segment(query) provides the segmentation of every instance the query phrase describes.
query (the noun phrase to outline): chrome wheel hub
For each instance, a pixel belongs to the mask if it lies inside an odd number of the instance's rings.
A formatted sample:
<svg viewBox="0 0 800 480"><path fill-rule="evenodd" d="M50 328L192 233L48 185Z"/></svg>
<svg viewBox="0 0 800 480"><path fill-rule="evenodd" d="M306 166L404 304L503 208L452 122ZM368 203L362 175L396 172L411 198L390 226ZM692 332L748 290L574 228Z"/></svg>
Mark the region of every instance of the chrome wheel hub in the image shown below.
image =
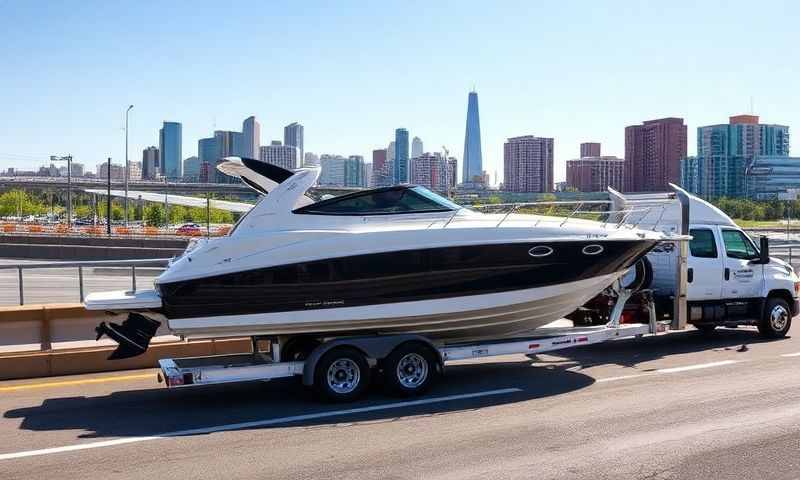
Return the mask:
<svg viewBox="0 0 800 480"><path fill-rule="evenodd" d="M770 312L769 320L771 326L773 330L778 331L782 331L786 326L789 319L789 313L784 307L780 305L776 305Z"/></svg>
<svg viewBox="0 0 800 480"><path fill-rule="evenodd" d="M401 358L397 366L396 373L399 383L404 387L413 389L418 387L424 383L427 378L429 370L428 363L423 356L416 353L409 353Z"/></svg>
<svg viewBox="0 0 800 480"><path fill-rule="evenodd" d="M350 393L356 389L360 382L360 368L354 361L348 358L343 358L337 360L330 365L327 372L327 380L329 388L337 394L346 394Z"/></svg>

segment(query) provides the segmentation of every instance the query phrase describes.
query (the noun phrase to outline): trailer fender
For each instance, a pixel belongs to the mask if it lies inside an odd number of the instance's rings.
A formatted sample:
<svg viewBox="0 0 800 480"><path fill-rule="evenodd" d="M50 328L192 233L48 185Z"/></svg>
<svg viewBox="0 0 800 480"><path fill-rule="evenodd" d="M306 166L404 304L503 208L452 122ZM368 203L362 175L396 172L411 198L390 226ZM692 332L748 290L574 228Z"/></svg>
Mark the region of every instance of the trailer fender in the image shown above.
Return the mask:
<svg viewBox="0 0 800 480"><path fill-rule="evenodd" d="M388 356L397 346L410 341L425 343L436 353L440 368L444 367L440 351L430 340L423 336L414 334L400 334L398 335L374 336L363 336L339 338L325 342L314 349L305 362L303 370L303 384L307 386L313 385L316 366L322 356L333 348L344 346L355 348L364 354L370 366L374 367L378 361Z"/></svg>

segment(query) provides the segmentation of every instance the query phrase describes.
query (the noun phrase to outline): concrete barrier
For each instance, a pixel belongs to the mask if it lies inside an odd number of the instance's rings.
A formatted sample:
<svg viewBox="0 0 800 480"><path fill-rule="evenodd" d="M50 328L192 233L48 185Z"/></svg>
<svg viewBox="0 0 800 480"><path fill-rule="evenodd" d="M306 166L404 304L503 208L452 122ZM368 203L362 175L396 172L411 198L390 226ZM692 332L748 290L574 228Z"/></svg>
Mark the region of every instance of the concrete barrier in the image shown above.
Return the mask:
<svg viewBox="0 0 800 480"><path fill-rule="evenodd" d="M75 261L80 260L114 260L164 258L169 258L182 253L188 243L188 239L174 238L176 239L157 238L153 239L141 238L75 236L65 235L60 236L48 235L26 235L12 234L10 235L0 235L0 246L3 258L10 258Z"/></svg>
<svg viewBox="0 0 800 480"><path fill-rule="evenodd" d="M169 334L163 325L145 355L128 359L111 361L106 360L117 345L105 338L96 342L94 328L101 321L120 321L120 318L101 312L87 311L79 304L56 304L52 305L32 305L9 307L0 307L0 380L15 379L155 367L160 358L210 355L251 352L250 338L222 339L195 341L183 341Z"/></svg>

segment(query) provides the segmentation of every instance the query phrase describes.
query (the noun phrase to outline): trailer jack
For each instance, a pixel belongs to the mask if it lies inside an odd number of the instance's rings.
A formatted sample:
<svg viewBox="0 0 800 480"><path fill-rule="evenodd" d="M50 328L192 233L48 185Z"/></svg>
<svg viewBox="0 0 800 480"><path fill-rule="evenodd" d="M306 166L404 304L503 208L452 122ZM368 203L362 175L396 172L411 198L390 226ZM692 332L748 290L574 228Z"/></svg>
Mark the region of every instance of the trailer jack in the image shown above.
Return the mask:
<svg viewBox="0 0 800 480"><path fill-rule="evenodd" d="M143 354L147 349L152 338L155 334L161 323L136 313L131 313L125 321L121 324L101 322L95 329L97 335L96 340L98 340L105 334L111 339L118 343L118 347L114 350L108 358L108 360L114 360L134 357Z"/></svg>

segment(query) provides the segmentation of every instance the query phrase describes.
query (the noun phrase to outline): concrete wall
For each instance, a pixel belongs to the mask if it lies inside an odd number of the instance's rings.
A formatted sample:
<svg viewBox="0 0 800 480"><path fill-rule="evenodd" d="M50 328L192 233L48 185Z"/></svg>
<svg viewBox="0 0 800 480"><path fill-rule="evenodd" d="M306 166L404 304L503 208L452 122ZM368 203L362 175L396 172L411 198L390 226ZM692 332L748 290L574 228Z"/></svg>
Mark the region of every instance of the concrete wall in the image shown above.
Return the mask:
<svg viewBox="0 0 800 480"><path fill-rule="evenodd" d="M111 361L106 359L117 346L106 338L96 342L94 328L101 321L121 321L120 317L114 317L102 312L89 312L79 304L60 304L55 305L30 305L14 307L0 307L0 380L156 367L158 359L172 357L199 356L247 352L251 351L250 339L203 340L187 342L170 335L163 326L144 355L128 359Z"/></svg>
<svg viewBox="0 0 800 480"><path fill-rule="evenodd" d="M166 258L170 258L183 252L188 242L184 239L111 238L99 237L84 237L40 235L0 235L0 257L5 258L35 259L73 261L86 260L112 260Z"/></svg>

